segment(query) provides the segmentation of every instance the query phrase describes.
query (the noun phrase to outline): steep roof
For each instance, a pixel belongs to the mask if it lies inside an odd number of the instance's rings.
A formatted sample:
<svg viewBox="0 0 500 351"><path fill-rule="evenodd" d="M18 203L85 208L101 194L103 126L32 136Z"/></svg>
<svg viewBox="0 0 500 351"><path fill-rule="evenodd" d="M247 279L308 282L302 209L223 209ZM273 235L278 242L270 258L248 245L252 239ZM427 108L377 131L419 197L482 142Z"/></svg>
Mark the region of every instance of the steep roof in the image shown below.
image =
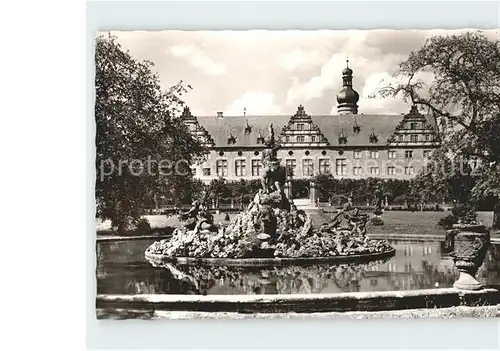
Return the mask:
<svg viewBox="0 0 500 351"><path fill-rule="evenodd" d="M263 146L257 142L259 135L265 138L269 135L268 128L272 121L276 136L280 135L282 127L286 125L291 116L281 116L225 116L221 118L215 116L197 117L199 122L213 138L216 146ZM232 135L236 140L235 144L228 145L228 138ZM250 132L245 131L246 127L246 120L251 129Z"/></svg>
<svg viewBox="0 0 500 351"><path fill-rule="evenodd" d="M403 120L403 115L384 115L359 114L355 115L311 115L312 122L317 125L328 140L330 146L340 146L339 138L342 134L347 138L347 142L341 146L347 147L352 146L365 146L386 145L388 140L394 132L396 127ZM273 123L276 136L280 136L282 128L287 124L292 116L280 115L267 115L257 116L223 116L222 118L214 116L197 117L199 122L213 138L216 146L239 146L245 147L252 146L260 146L258 136L267 137L269 124ZM228 145L228 139L232 135L236 140L235 144ZM372 134L376 136L378 141L374 143L369 141ZM427 122L434 126L433 119L427 116ZM359 126L359 132L355 132L355 125ZM246 130L247 122L251 130Z"/></svg>

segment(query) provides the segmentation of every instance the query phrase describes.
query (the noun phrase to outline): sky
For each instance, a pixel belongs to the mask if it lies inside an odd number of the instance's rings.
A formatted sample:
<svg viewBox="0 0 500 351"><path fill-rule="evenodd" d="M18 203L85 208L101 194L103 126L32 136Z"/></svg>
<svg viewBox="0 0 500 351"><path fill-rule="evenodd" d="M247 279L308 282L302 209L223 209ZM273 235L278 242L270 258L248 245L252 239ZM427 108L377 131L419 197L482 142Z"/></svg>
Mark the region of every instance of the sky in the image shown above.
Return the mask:
<svg viewBox="0 0 500 351"><path fill-rule="evenodd" d="M353 73L353 87L360 94L359 113L370 114L398 114L408 112L409 106L400 99L370 98L378 87L394 81L393 75L399 63L405 60L411 52L419 49L430 36L437 35L449 35L470 29L456 30L365 30L335 31L331 30L301 31L296 30L282 31L251 30L247 31L125 31L110 32L117 37L120 45L136 59L152 61L159 76L162 89L167 89L181 80L194 88L183 97L195 116L211 116L220 111L227 115L243 115L245 108L247 115L293 115L301 103L308 114L315 115L337 114L336 95L342 85L341 72L346 66L346 58ZM484 34L493 39L499 39L499 30L483 30ZM421 76L424 81L432 80L432 76Z"/></svg>

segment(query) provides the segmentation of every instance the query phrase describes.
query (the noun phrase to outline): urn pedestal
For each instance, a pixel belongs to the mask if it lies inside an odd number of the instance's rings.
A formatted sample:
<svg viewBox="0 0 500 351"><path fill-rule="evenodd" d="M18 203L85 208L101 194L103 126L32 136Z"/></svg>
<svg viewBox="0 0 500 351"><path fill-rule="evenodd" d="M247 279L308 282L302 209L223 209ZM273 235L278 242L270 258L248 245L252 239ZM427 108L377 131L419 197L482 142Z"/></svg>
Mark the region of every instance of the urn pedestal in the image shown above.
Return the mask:
<svg viewBox="0 0 500 351"><path fill-rule="evenodd" d="M476 280L475 276L485 257L490 243L490 234L486 227L482 225L454 224L454 234L453 243L454 249L451 255L455 265L461 274L458 279L452 287L463 290L479 290L483 286Z"/></svg>

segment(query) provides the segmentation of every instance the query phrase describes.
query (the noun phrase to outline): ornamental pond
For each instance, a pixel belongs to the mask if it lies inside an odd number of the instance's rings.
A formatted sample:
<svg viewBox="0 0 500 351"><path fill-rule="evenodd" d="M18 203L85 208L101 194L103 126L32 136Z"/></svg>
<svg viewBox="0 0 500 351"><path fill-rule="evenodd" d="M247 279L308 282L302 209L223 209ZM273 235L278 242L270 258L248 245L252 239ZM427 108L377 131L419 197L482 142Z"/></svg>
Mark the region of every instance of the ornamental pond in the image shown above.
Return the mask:
<svg viewBox="0 0 500 351"><path fill-rule="evenodd" d="M207 267L185 266L149 262L144 256L144 250L156 240L139 240L115 242L97 242L97 294L190 294L213 295L254 294L298 294L410 290L451 287L459 275L443 242L434 240L388 240L389 244L396 250L395 255L388 259L363 263L308 265L310 266L288 266L267 268ZM484 261L477 274L478 281L487 286L500 286L500 245L491 245Z"/></svg>

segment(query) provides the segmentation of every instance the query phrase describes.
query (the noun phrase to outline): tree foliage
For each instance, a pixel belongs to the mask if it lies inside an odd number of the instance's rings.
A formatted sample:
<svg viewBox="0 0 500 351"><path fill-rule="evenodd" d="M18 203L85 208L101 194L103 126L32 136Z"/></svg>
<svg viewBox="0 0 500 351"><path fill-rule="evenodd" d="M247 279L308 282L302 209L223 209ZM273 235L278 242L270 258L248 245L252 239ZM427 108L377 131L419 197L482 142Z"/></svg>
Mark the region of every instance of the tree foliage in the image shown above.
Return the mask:
<svg viewBox="0 0 500 351"><path fill-rule="evenodd" d="M475 159L479 160L479 167L473 172L474 184L468 193L471 199L465 200L462 196L461 201L477 200L492 194L500 196L500 48L500 40L489 40L482 32L478 31L448 36L435 36L427 40L422 48L411 53L406 61L401 63L395 75L401 83L385 86L378 91L383 96L402 96L405 100L429 110L435 119L443 140L442 151L435 156L434 161L443 163L444 168L457 165L461 167ZM428 190L438 186L442 191L444 185L456 184L461 181L468 184L471 174L463 174L461 180L458 173L449 172L439 175L432 173L440 168L423 171L420 184L428 184ZM430 83L421 80L422 74L430 74L433 78ZM497 211L495 225L500 227L500 218ZM448 190L457 196L456 191L448 186ZM446 161L446 158L456 158L452 161Z"/></svg>
<svg viewBox="0 0 500 351"><path fill-rule="evenodd" d="M122 231L129 224L135 224L155 194L160 194L173 198L180 198L186 184L192 179L190 165L197 157L203 154L204 149L189 133L182 121L176 117L183 105L181 95L187 91L181 82L166 92L161 91L158 75L153 72L153 63L146 61L140 62L121 48L115 37L109 36L101 36L96 39L95 54L95 64L96 176L96 188L97 216L103 219L111 219L113 225Z"/></svg>

